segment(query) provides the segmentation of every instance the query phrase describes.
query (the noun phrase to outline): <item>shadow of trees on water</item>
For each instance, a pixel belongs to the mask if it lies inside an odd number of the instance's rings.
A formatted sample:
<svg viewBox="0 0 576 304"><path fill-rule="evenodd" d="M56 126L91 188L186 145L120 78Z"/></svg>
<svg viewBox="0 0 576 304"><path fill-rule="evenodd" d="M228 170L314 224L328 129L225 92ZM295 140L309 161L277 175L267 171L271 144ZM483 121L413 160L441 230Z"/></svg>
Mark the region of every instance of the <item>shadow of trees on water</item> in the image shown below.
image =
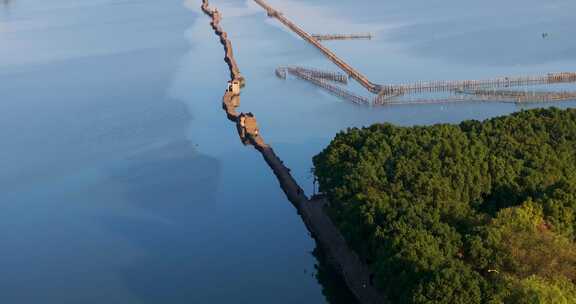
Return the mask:
<svg viewBox="0 0 576 304"><path fill-rule="evenodd" d="M342 277L328 262L328 258L325 252L319 247L317 245L311 254L316 258L317 262L315 266L316 271L315 276L318 282L322 287L322 293L326 299L327 302L331 304L358 304L358 301L348 288Z"/></svg>

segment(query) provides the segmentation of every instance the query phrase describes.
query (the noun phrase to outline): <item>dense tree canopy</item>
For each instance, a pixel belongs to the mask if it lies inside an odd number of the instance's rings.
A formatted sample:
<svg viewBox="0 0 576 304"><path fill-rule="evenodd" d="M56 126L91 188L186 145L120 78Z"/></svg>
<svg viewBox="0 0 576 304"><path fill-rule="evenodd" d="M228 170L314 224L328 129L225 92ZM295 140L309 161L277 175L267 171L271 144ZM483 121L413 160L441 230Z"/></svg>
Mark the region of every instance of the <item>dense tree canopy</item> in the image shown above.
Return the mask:
<svg viewBox="0 0 576 304"><path fill-rule="evenodd" d="M314 171L320 182L320 190L328 195L332 203L329 212L351 245L368 260L375 273L375 283L395 303L576 303L576 110L539 109L526 111L484 121L466 121L456 125L442 124L424 127L398 127L388 124L380 124L361 129L350 129L337 135L330 145L314 159Z"/></svg>

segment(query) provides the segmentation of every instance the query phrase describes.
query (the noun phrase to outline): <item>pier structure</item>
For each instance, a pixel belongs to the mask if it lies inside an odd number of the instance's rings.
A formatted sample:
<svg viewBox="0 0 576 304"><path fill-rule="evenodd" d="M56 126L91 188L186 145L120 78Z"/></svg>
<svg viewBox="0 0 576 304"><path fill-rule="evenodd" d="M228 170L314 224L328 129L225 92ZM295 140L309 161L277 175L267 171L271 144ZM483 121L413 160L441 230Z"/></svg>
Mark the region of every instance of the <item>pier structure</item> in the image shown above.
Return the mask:
<svg viewBox="0 0 576 304"><path fill-rule="evenodd" d="M330 60L347 74L370 92L376 94L378 94L381 90L379 85L373 83L363 74L355 69L340 58L331 50L320 43L317 39L312 36L288 19L280 12L276 10L263 0L253 0L266 11L268 16L276 19L290 29L299 36L314 46Z"/></svg>
<svg viewBox="0 0 576 304"><path fill-rule="evenodd" d="M276 19L303 39L313 45L329 59L347 74L370 92L377 95L372 101L366 104L373 105L399 104L398 97L409 94L431 92L453 92L457 90L471 89L502 88L525 86L529 85L563 83L572 83L576 82L576 73L572 72L551 73L538 76L504 77L482 80L427 81L429 82L422 81L413 83L380 85L372 82L363 74L357 70L340 58L331 50L321 44L320 40L325 40L352 37L361 37L363 34L337 35L310 35L287 18L280 12L276 10L264 0L253 0L266 11L268 16ZM470 100L460 96L455 98L449 96L441 99L429 99L427 103L451 101L449 99L456 99L453 101ZM559 98L538 98L534 101L555 101L560 100ZM477 94L476 99L484 97L484 95ZM563 94L561 98L569 98L567 94ZM313 82L318 85L317 77ZM326 89L332 93L333 89ZM321 88L326 86L322 83ZM340 92L336 95L341 96Z"/></svg>
<svg viewBox="0 0 576 304"><path fill-rule="evenodd" d="M214 9L210 9L208 0L203 0L202 8L205 13L212 18L211 25L218 36L225 49L225 60L228 65L231 77L222 99L222 106L231 122L235 123L240 138L244 144L251 145L260 153L275 175L286 196L298 212L308 230L319 246L324 249L328 257L327 261L336 269L343 278L350 290L362 304L375 304L388 303L385 299L372 284L372 273L370 269L363 261L349 246L326 212L327 201L323 198L308 198L283 162L270 146L266 144L261 134L255 115L251 113L238 113L236 109L240 106L240 98L241 90L244 80L239 71L231 49L231 43L220 25L221 15ZM303 70L295 69L295 72L310 77L311 74ZM282 71L278 71L282 77Z"/></svg>
<svg viewBox="0 0 576 304"><path fill-rule="evenodd" d="M373 37L373 35L369 33L362 33L358 34L312 34L311 36L314 38L319 41L338 40L371 40Z"/></svg>

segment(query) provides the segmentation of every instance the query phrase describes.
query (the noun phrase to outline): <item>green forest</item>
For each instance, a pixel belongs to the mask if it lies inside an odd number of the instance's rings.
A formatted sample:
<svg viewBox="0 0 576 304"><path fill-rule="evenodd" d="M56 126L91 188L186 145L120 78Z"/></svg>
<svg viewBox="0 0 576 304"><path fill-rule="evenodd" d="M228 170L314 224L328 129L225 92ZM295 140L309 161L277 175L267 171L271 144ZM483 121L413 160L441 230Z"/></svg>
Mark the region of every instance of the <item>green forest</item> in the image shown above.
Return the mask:
<svg viewBox="0 0 576 304"><path fill-rule="evenodd" d="M576 110L550 109L528 110L484 121L465 121L459 124L441 124L430 126L400 127L385 123L363 128L352 128L338 134L324 151L314 157L314 172L318 179L321 192L328 196L331 203L328 212L349 243L368 263L374 271L374 284L394 303L576 303Z"/></svg>

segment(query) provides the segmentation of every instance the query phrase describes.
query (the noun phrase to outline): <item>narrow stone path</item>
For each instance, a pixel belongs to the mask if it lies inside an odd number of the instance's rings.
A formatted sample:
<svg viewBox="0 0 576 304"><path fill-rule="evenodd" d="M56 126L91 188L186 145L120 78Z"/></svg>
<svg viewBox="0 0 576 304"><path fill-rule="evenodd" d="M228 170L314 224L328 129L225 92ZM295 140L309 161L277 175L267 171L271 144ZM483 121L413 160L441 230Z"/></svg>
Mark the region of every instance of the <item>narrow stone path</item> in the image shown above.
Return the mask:
<svg viewBox="0 0 576 304"><path fill-rule="evenodd" d="M222 18L218 10L210 8L208 0L202 0L202 10L212 19L211 26L219 37L225 51L225 61L228 65L231 77L223 97L222 105L229 120L235 123L241 139L244 144L251 145L260 152L280 183L281 188L298 212L312 236L325 251L331 264L343 277L352 293L358 298L359 302L365 304L386 303L385 299L370 283L371 272L354 251L350 249L342 236L325 211L327 203L324 199L309 200L288 169L270 146L266 144L260 133L255 116L251 113L239 113L235 110L240 106L240 98L241 88L245 83L233 54L232 45L227 34L219 24Z"/></svg>

